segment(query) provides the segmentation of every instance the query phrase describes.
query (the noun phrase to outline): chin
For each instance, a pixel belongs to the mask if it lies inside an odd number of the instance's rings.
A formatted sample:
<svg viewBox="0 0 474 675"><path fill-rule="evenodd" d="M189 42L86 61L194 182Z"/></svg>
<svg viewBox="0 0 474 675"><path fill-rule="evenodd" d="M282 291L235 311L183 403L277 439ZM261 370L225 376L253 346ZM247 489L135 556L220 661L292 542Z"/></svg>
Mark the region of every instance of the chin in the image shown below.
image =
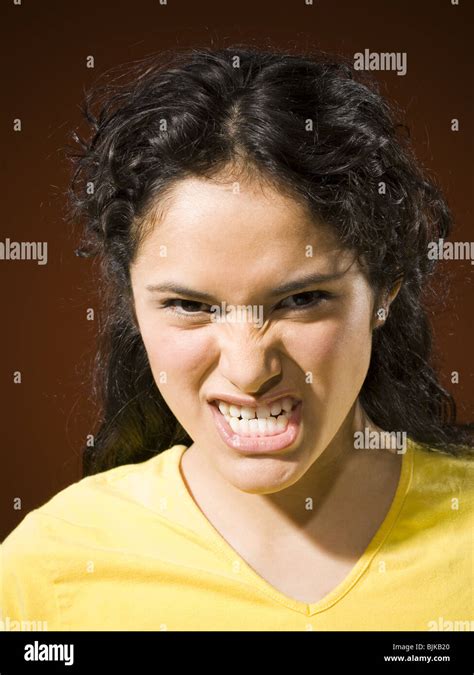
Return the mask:
<svg viewBox="0 0 474 675"><path fill-rule="evenodd" d="M262 455L248 456L238 456L221 463L219 470L223 477L236 488L244 492L255 494L269 494L278 492L287 488L296 483L304 474L308 468L306 462L296 458L294 453L284 456L267 456Z"/></svg>

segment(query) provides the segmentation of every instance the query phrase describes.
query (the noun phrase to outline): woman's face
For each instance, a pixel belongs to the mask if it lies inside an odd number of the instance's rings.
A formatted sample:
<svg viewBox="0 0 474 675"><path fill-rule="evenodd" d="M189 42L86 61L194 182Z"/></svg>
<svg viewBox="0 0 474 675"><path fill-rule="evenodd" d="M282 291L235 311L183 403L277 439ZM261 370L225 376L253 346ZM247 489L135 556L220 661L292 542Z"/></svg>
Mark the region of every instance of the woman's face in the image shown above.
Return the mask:
<svg viewBox="0 0 474 675"><path fill-rule="evenodd" d="M163 213L141 245L131 271L136 316L157 386L170 409L194 441L194 445L227 481L244 491L258 493L274 493L296 482L336 438L352 445L352 424L357 398L369 367L374 309L373 292L352 254L341 249L330 229L314 222L301 204L277 191L251 182L222 184L191 178L177 183ZM209 402L235 398L253 404L277 397L281 404L283 394L289 394L291 407L302 401L288 416L300 414L300 421L269 423L268 415L280 411L267 405L230 408ZM265 422L253 422L259 441L249 425L223 416L230 413L232 417L259 417ZM327 280L310 280L317 275L333 277ZM164 286L182 287L180 292L167 290Z"/></svg>

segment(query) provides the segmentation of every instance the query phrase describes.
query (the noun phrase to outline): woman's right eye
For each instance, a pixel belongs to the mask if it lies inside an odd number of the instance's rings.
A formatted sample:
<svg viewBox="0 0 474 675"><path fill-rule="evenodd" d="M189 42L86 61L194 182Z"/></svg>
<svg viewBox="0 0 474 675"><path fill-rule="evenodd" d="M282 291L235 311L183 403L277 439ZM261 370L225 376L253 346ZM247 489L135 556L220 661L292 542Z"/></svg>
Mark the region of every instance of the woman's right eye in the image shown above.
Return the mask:
<svg viewBox="0 0 474 675"><path fill-rule="evenodd" d="M208 308L209 306L204 303L182 299L174 298L176 299L170 299L165 301L162 306L165 309L179 316L191 316L207 310L200 309L203 307ZM173 303L180 303L181 307L178 311L179 306Z"/></svg>

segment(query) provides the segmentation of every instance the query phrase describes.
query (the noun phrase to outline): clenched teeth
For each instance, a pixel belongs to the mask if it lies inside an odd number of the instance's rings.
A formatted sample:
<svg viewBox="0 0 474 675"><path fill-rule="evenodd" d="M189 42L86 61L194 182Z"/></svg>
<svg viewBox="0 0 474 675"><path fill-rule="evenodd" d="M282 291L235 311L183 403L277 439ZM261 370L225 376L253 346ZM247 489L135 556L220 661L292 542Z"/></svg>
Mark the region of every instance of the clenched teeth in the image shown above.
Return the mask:
<svg viewBox="0 0 474 675"><path fill-rule="evenodd" d="M229 404L223 401L218 401L218 407L221 413L225 416L229 416L236 419L241 418L244 420L251 420L255 418L260 419L267 419L273 416L277 417L282 413L290 413L297 401L289 397L286 397L274 402L268 406L264 406L253 408L245 406L238 406L233 404Z"/></svg>
<svg viewBox="0 0 474 675"><path fill-rule="evenodd" d="M271 435L281 433L286 429L291 412L297 401L289 397L286 397L272 403L271 405L254 408L229 404L223 401L218 401L218 407L232 429L236 433L246 435Z"/></svg>

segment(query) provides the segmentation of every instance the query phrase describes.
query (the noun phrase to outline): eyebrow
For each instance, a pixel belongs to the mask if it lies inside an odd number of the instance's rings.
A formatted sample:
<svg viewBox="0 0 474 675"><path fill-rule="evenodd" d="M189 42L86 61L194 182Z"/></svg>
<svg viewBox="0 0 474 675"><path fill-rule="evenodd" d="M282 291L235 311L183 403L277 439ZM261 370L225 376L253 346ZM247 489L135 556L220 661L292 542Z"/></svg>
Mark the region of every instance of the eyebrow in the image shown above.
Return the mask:
<svg viewBox="0 0 474 675"><path fill-rule="evenodd" d="M294 280L285 283L275 288L269 293L269 297L273 297L301 290L311 285L332 281L340 278L346 274L347 270L341 272L329 274L308 274ZM210 294L194 290L173 282L164 282L166 283L146 285L146 289L151 292L171 292L176 294L194 298L203 302L208 301L215 302L215 298Z"/></svg>

